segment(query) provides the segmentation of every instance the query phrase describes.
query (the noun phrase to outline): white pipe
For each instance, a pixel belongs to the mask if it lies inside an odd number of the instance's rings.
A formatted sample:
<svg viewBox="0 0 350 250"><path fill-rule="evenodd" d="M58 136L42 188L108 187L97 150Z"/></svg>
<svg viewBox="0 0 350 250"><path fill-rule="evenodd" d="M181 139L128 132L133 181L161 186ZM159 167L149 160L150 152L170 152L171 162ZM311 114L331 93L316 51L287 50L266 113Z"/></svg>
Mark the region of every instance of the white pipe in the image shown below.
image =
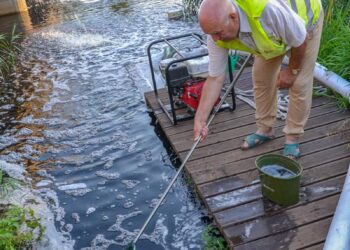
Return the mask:
<svg viewBox="0 0 350 250"><path fill-rule="evenodd" d="M350 165L348 171L345 181L341 195L339 199L337 207L329 230L327 236L324 246L324 250L350 250Z"/></svg>
<svg viewBox="0 0 350 250"><path fill-rule="evenodd" d="M316 63L314 71L314 78L321 82L328 87L340 94L344 97L348 98L350 102L350 82L333 72L328 70L328 69L321 65L317 63ZM288 64L289 60L287 56L285 56L283 60L283 64Z"/></svg>
<svg viewBox="0 0 350 250"><path fill-rule="evenodd" d="M344 97L348 98L350 102L350 82L349 82L335 73L326 69L325 67L317 63L316 64L314 71L314 77L318 80L326 85L333 90L340 94Z"/></svg>

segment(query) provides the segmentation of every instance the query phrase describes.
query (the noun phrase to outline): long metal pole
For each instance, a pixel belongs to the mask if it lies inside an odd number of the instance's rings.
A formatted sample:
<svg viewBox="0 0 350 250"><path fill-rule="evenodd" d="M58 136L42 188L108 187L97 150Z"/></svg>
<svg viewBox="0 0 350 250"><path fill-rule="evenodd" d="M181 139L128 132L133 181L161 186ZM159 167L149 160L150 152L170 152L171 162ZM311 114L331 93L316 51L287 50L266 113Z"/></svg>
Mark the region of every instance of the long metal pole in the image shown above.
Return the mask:
<svg viewBox="0 0 350 250"><path fill-rule="evenodd" d="M180 167L165 191L155 207L149 216L140 230L138 234L135 238L132 243L135 246L136 243L150 221L151 220L169 191L181 172L190 157L202 138L201 134L197 140L196 140L188 153L185 158ZM226 98L237 81L246 66L246 65L252 56L251 53L246 59L241 68L237 73L235 77L229 86L221 100L214 110L207 123L207 127L209 127L216 114L217 113L224 102Z"/></svg>

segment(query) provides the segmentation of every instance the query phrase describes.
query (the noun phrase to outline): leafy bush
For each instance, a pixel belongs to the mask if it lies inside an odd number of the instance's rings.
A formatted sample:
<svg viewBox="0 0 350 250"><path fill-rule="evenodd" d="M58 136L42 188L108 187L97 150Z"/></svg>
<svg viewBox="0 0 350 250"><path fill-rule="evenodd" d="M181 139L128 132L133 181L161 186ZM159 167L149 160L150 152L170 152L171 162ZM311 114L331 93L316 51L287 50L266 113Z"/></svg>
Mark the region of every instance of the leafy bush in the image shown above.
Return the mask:
<svg viewBox="0 0 350 250"><path fill-rule="evenodd" d="M27 209L21 208L17 206L10 206L10 207L0 212L0 249L7 250L13 250L22 248L30 245L30 243L34 240L34 236L33 231L38 228L39 230L39 235L37 240L40 240L44 231L43 227L40 223L40 219L35 217L33 209ZM29 229L22 233L20 229L25 226Z"/></svg>
<svg viewBox="0 0 350 250"><path fill-rule="evenodd" d="M210 225L208 225L205 230L203 234L203 239L205 244L204 249L207 250L227 250L228 248L226 243L224 239L221 235L219 231L217 229Z"/></svg>

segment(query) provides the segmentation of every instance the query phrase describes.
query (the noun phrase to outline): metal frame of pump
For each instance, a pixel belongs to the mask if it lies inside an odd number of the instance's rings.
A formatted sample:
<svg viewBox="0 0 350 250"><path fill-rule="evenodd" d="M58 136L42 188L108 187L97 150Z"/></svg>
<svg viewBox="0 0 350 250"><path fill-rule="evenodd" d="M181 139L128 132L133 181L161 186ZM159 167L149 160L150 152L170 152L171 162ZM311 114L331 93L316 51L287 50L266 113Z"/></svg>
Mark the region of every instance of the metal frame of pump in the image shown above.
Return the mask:
<svg viewBox="0 0 350 250"><path fill-rule="evenodd" d="M194 117L193 115L187 114L181 114L183 115L176 114L176 110L184 109L182 107L176 108L174 102L174 97L173 93L171 89L172 87L170 84L169 69L173 64L182 62L203 57L208 55L208 53L205 53L193 56L185 57L181 53L174 45L170 43L171 40L175 40L188 37L189 38L200 43L200 46L206 44L201 35L196 33L190 33L186 34L160 39L151 42L147 49L147 51L151 73L153 85L154 92L157 101L160 106L173 125L177 125L178 121L186 120ZM165 71L165 75L169 98L170 106L163 103L159 96L158 91L155 75L153 67L153 63L151 53L152 46L160 43L164 43L171 47L175 51L183 58L180 59L176 59L172 61L166 66ZM227 105L231 110L235 110L236 107L235 94L234 88L233 87L231 92L232 98L232 105ZM233 75L231 61L229 57L228 62L229 76L231 83L233 79Z"/></svg>

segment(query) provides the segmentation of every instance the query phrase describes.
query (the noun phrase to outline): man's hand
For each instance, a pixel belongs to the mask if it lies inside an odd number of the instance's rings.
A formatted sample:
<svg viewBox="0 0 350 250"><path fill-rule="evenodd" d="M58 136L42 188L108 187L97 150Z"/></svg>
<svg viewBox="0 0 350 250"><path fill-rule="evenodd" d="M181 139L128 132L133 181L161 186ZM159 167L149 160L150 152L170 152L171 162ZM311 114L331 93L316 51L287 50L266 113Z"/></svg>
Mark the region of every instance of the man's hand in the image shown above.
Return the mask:
<svg viewBox="0 0 350 250"><path fill-rule="evenodd" d="M291 50L291 55L289 59L289 63L288 68L281 70L278 76L277 83L277 87L283 89L289 89L294 83L297 77L297 75L293 74L291 69L298 69L300 70L302 66L302 62L304 57L307 45L307 40L308 40L307 36L306 36L303 43L298 47L292 47Z"/></svg>
<svg viewBox="0 0 350 250"><path fill-rule="evenodd" d="M201 141L202 141L207 137L209 130L207 126L206 127L206 122L195 119L194 122L194 139L195 141L198 140L199 136L202 135Z"/></svg>
<svg viewBox="0 0 350 250"><path fill-rule="evenodd" d="M221 75L216 77L209 76L206 81L202 91L202 94L198 108L195 115L194 124L194 140L198 139L200 135L202 135L201 142L207 137L209 131L206 123L210 113L216 101L220 94L221 89L223 85L225 77L225 73Z"/></svg>
<svg viewBox="0 0 350 250"><path fill-rule="evenodd" d="M292 86L295 81L297 77L296 75L292 74L291 70L288 68L286 69L281 70L278 76L277 81L277 87L281 89L288 89Z"/></svg>

